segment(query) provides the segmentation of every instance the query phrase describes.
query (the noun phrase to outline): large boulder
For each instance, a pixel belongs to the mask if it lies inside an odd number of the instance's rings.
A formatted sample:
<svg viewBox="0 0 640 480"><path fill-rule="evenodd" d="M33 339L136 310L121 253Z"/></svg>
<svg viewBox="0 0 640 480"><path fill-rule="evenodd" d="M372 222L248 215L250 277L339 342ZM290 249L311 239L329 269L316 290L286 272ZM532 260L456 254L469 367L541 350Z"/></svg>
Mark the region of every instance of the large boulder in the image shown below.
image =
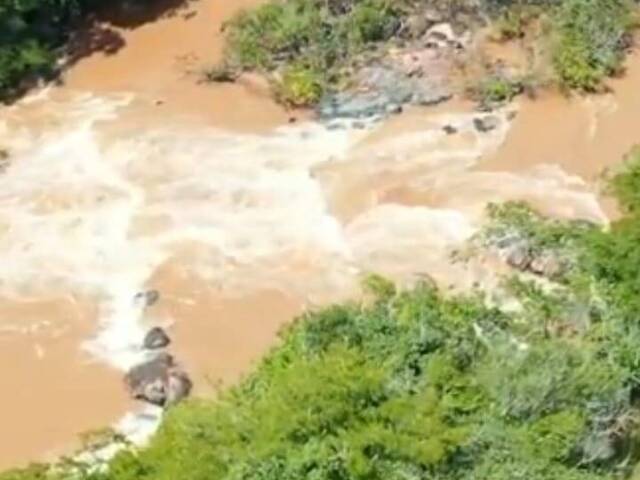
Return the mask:
<svg viewBox="0 0 640 480"><path fill-rule="evenodd" d="M153 357L153 358L130 369L125 378L126 385L132 397L162 407L167 407L179 402L190 394L192 387L192 381L184 370L177 365L173 357L164 351Z"/></svg>

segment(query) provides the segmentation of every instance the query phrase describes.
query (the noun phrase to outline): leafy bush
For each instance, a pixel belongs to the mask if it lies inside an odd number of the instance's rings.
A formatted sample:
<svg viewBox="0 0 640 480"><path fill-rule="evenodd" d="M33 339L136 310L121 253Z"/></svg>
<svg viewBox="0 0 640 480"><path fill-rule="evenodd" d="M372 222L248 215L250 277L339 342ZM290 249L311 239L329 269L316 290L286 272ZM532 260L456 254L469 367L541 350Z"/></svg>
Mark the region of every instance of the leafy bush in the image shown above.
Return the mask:
<svg viewBox="0 0 640 480"><path fill-rule="evenodd" d="M252 69L271 72L282 69L284 79L278 90L282 99L298 104L316 103L326 86L337 84L355 58L369 47L389 39L398 27L402 12L391 0L351 0L327 2L322 0L288 0L279 2L273 1L254 10L242 13L227 25L227 51L225 63L239 70Z"/></svg>
<svg viewBox="0 0 640 480"><path fill-rule="evenodd" d="M470 96L484 108L492 108L508 102L518 95L523 91L523 84L520 80L510 79L500 75L490 75L469 89Z"/></svg>
<svg viewBox="0 0 640 480"><path fill-rule="evenodd" d="M285 104L298 107L312 105L319 101L323 91L323 84L322 75L318 72L296 64L285 67L281 80L276 84L276 98L281 102Z"/></svg>
<svg viewBox="0 0 640 480"><path fill-rule="evenodd" d="M587 91L593 91L599 88L603 79L619 70L624 56L624 51L631 24L631 3L627 0L564 0L560 5L554 23L556 37L553 52L553 62L561 84L569 88Z"/></svg>

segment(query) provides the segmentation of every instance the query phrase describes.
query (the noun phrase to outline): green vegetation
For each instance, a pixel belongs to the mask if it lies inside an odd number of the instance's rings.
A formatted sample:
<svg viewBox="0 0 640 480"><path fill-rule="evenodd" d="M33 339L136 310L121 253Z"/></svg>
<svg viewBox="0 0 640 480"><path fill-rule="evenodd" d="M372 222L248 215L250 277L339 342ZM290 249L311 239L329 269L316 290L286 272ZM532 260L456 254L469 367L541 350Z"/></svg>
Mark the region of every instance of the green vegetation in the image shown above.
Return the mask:
<svg viewBox="0 0 640 480"><path fill-rule="evenodd" d="M287 66L276 90L281 100L295 105L315 103L327 86L337 84L345 78L344 72L356 58L371 46L391 38L399 26L401 11L397 6L398 2L387 0L288 0L284 1L273 1L252 11L244 12L228 24L228 47L227 64L238 70L255 69L263 71L273 71L282 66Z"/></svg>
<svg viewBox="0 0 640 480"><path fill-rule="evenodd" d="M91 14L106 4L105 0L0 0L0 102L14 99L24 92L37 79L42 78L49 79L55 76L59 67L56 62L68 53L77 54L79 52L67 52L66 46L71 34L75 28ZM86 45L81 45L79 50L86 54L97 48L110 48L103 30L96 34L102 34L103 38L93 38L90 31L86 39ZM114 4L131 5L144 2L153 2L153 0L132 0L128 3L123 0ZM136 24L135 20L131 18L131 24Z"/></svg>
<svg viewBox="0 0 640 480"><path fill-rule="evenodd" d="M346 303L306 314L283 332L282 341L251 376L216 400L188 402L171 409L160 431L147 448L124 450L102 471L84 469L46 474L42 467L0 475L0 480L28 480L80 478L87 480L344 479L535 480L612 480L632 478L640 461L640 275L640 204L635 192L640 191L640 157L634 152L624 170L611 177L612 190L619 195L627 216L606 230L585 222L564 222L543 217L520 202L491 206L484 241L515 237L528 242L535 251L555 251L570 259L566 273L549 286L522 276L506 280L511 295L520 302L521 310L506 312L487 306L480 292L447 298L426 282L403 292L381 277L371 276L364 283L369 297L362 303Z"/></svg>
<svg viewBox="0 0 640 480"><path fill-rule="evenodd" d="M590 91L598 90L604 78L620 70L628 40L629 31L632 25L632 3L627 0L563 0L554 19L556 36L553 52L553 63L561 84L569 88Z"/></svg>
<svg viewBox="0 0 640 480"><path fill-rule="evenodd" d="M510 101L524 90L524 80L519 80L511 79L498 75L490 75L482 79L475 85L469 89L470 96L483 108L489 109L501 105Z"/></svg>
<svg viewBox="0 0 640 480"><path fill-rule="evenodd" d="M225 69L213 68L214 72L232 70L236 71L251 70L273 73L285 70L285 74L274 75L279 79L276 90L282 102L296 104L314 104L324 91L341 89L348 85L354 70L368 57L382 55L388 43L407 39L404 26L412 15L418 16L425 8L439 10L443 17L455 24L463 12L479 21L492 17L501 40L523 37L529 24L541 17L548 19L553 65L558 82L566 88L587 91L598 90L605 78L619 71L629 39L629 33L633 25L633 6L630 0L485 0L478 2L470 0L315 0L272 0L266 5L240 15L228 24L228 45ZM493 81L483 87L487 96L509 99L519 91L504 83Z"/></svg>
<svg viewBox="0 0 640 480"><path fill-rule="evenodd" d="M275 87L276 98L283 103L293 106L300 106L313 105L319 101L323 92L322 75L317 71L311 69L301 64L293 64L285 69L280 80Z"/></svg>
<svg viewBox="0 0 640 480"><path fill-rule="evenodd" d="M78 11L79 5L75 0L20 0L16 1L0 0L0 97L7 95L26 77L33 74L40 75L49 73L53 70L55 57L52 49L62 41L62 30Z"/></svg>

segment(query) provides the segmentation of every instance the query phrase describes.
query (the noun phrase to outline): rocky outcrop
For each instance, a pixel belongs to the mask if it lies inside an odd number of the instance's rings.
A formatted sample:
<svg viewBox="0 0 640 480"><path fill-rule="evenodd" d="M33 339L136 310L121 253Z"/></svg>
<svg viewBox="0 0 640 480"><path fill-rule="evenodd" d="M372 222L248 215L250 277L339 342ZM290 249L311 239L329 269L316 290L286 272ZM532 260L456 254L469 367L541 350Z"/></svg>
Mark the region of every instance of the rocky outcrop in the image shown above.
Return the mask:
<svg viewBox="0 0 640 480"><path fill-rule="evenodd" d="M317 107L317 114L322 120L345 119L361 119L373 117L384 117L401 111L404 105L428 106L438 104L451 98L452 94L450 76L454 58L468 43L468 37L456 35L451 25L444 23L432 24L430 18L415 18L405 27L413 41L402 49L390 52L384 59L378 59L361 68L354 75L354 86L350 91L326 94Z"/></svg>
<svg viewBox="0 0 640 480"><path fill-rule="evenodd" d="M556 278L564 274L567 268L566 262L563 262L559 253L549 250L535 251L526 241L520 240L501 246L501 251L507 264L513 268L522 272L526 272L547 278L552 279Z"/></svg>
<svg viewBox="0 0 640 480"><path fill-rule="evenodd" d="M175 361L169 353L161 352L149 360L132 368L125 377L126 385L132 397L161 407L167 407L175 404L189 395L193 385L191 380L187 374Z"/></svg>
<svg viewBox="0 0 640 480"><path fill-rule="evenodd" d="M365 68L358 75L360 79L358 91L334 93L325 96L318 105L317 112L321 119L325 120L346 118L359 119L377 116L385 116L401 112L403 105L435 105L451 98L451 92L443 82L412 78L392 66L379 65Z"/></svg>

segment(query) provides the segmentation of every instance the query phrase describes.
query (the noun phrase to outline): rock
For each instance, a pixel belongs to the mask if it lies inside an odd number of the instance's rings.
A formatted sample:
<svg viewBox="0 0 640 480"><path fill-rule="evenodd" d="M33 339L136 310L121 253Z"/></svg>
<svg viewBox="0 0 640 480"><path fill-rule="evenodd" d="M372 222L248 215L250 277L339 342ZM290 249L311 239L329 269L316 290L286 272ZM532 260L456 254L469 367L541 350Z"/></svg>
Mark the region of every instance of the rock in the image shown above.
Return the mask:
<svg viewBox="0 0 640 480"><path fill-rule="evenodd" d="M331 94L322 99L317 110L319 116L324 119L349 118L364 118L371 117L385 113L387 107L392 101L388 96L380 92L355 93L343 92L344 93Z"/></svg>
<svg viewBox="0 0 640 480"><path fill-rule="evenodd" d="M141 306L146 307L151 306L157 302L160 297L160 293L156 290L146 290L148 291L138 292L134 297L134 303Z"/></svg>
<svg viewBox="0 0 640 480"><path fill-rule="evenodd" d="M525 244L523 243L514 244L509 247L506 253L506 261L509 266L518 270L522 271L526 271L529 267L532 261L532 256L530 248Z"/></svg>
<svg viewBox="0 0 640 480"><path fill-rule="evenodd" d="M432 25L439 23L441 23L443 19L443 15L441 13L434 9L427 9L422 12L422 16Z"/></svg>
<svg viewBox="0 0 640 480"><path fill-rule="evenodd" d="M438 23L427 30L421 40L424 46L428 48L439 49L448 48L459 49L463 49L465 45L470 40L465 36L458 36L450 23Z"/></svg>
<svg viewBox="0 0 640 480"><path fill-rule="evenodd" d="M154 327L147 333L144 339L143 344L144 348L151 350L164 348L168 346L171 342L170 338L163 328L159 327Z"/></svg>
<svg viewBox="0 0 640 480"><path fill-rule="evenodd" d="M403 109L402 105L391 103L387 105L385 109L386 113L391 114L398 114L402 113Z"/></svg>
<svg viewBox="0 0 640 480"><path fill-rule="evenodd" d="M500 120L497 116L493 115L486 115L482 117L478 117L474 118L473 122L476 129L481 132L485 133L493 130L497 128L500 124Z"/></svg>
<svg viewBox="0 0 640 480"><path fill-rule="evenodd" d="M174 404L185 398L191 393L192 383L189 377L175 362L172 356L166 352L162 352L149 360L132 368L125 377L125 382L131 395L135 399L142 400L157 406L166 407Z"/></svg>
<svg viewBox="0 0 640 480"><path fill-rule="evenodd" d="M413 78L389 66L380 65L365 68L359 73L357 83L359 88L355 91L328 94L320 101L317 110L318 116L324 120L330 120L342 118L357 119L386 116L400 112L403 105L409 104L420 105L435 105L450 98L451 94L442 78Z"/></svg>
<svg viewBox="0 0 640 480"><path fill-rule="evenodd" d="M192 388L192 382L186 373L181 370L176 370L169 376L167 390L166 405L174 405L178 403L183 399L189 396Z"/></svg>
<svg viewBox="0 0 640 480"><path fill-rule="evenodd" d="M408 38L419 38L425 34L429 27L433 24L425 15L420 14L416 14L408 17L404 25L401 33L403 37Z"/></svg>
<svg viewBox="0 0 640 480"><path fill-rule="evenodd" d="M562 274L563 266L559 258L551 253L547 252L533 258L529 266L529 270L533 273L550 279L555 278Z"/></svg>
<svg viewBox="0 0 640 480"><path fill-rule="evenodd" d="M446 125L443 127L443 131L448 135L451 135L456 133L458 132L457 128L451 125Z"/></svg>
<svg viewBox="0 0 640 480"><path fill-rule="evenodd" d="M435 87L435 88L425 91L419 93L414 96L411 103L413 103L422 106L434 106L449 100L452 96L451 92L445 88Z"/></svg>

